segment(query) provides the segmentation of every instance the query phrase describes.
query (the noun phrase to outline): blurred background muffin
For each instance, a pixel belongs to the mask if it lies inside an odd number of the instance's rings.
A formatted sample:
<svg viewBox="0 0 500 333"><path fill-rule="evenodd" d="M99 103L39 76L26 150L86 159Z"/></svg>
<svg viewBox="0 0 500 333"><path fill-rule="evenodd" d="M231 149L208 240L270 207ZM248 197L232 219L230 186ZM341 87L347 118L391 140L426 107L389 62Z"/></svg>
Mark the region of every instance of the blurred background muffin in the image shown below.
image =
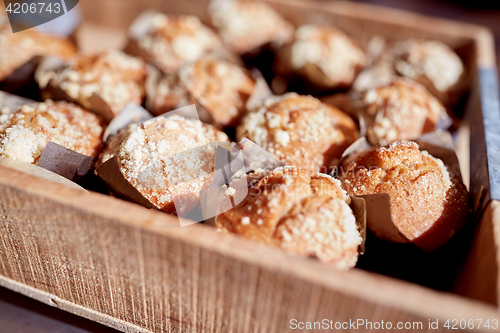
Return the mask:
<svg viewBox="0 0 500 333"><path fill-rule="evenodd" d="M287 21L268 4L262 1L244 0L214 0L210 2L209 10L209 14L212 25L217 29L224 43L230 51L240 55L247 68L251 69L255 68L259 70L267 81L270 83L274 76L273 65L277 49L286 43L292 40L295 28L291 23Z"/></svg>
<svg viewBox="0 0 500 333"><path fill-rule="evenodd" d="M349 88L360 71L368 63L365 53L356 43L337 28L329 26L303 25L296 30L294 40L280 49L275 64L275 69L278 74L284 75L288 82L288 89L296 91L311 92L315 90L308 85L313 85L320 90L345 90ZM306 82L292 82L300 79Z"/></svg>
<svg viewBox="0 0 500 333"><path fill-rule="evenodd" d="M224 43L233 51L240 55L254 51L267 44L272 44L278 46L292 39L294 28L290 23L286 21L267 4L261 1L243 0L216 0L211 2L209 9L212 24L218 31L221 36Z"/></svg>
<svg viewBox="0 0 500 333"><path fill-rule="evenodd" d="M44 98L58 99L68 97L89 110L102 114L102 105L96 104L91 98L96 95L106 103L110 110L110 115L103 116L109 121L123 110L128 103L141 105L145 97L145 84L147 72L146 64L140 59L125 54L117 50L110 50L101 53L89 54L80 53L69 59L62 67L44 72L38 79ZM48 84L53 88L62 90L66 95L59 95L53 90L45 90Z"/></svg>
<svg viewBox="0 0 500 333"><path fill-rule="evenodd" d="M462 61L455 51L443 43L434 40L409 39L397 42L387 47L369 68L360 75L354 84L354 89L358 91L365 91L379 86L388 84L394 77L399 76L413 80L421 84L445 105L452 106L457 103L467 84L467 74Z"/></svg>
<svg viewBox="0 0 500 333"><path fill-rule="evenodd" d="M219 36L209 28L202 24L198 17L190 15L168 15L160 13L150 13L146 12L139 16L130 28L129 37L129 43L125 50L131 54L140 57L149 63L154 65L165 74L174 73L184 64L197 60L203 56L221 47L221 42Z"/></svg>
<svg viewBox="0 0 500 333"><path fill-rule="evenodd" d="M67 59L75 54L76 48L73 42L66 38L38 32L32 29L15 33L12 32L9 22L6 16L0 15L0 90L22 95L27 97L39 99L38 89L33 76L35 70L42 56L56 56Z"/></svg>
<svg viewBox="0 0 500 333"><path fill-rule="evenodd" d="M178 73L165 76L158 81L148 82L148 96L147 107L153 114L158 115L187 104L196 103L201 107L198 111L202 120L221 128L237 125L246 111L246 103L254 89L255 82L249 71L239 66L226 61L206 58L183 66Z"/></svg>

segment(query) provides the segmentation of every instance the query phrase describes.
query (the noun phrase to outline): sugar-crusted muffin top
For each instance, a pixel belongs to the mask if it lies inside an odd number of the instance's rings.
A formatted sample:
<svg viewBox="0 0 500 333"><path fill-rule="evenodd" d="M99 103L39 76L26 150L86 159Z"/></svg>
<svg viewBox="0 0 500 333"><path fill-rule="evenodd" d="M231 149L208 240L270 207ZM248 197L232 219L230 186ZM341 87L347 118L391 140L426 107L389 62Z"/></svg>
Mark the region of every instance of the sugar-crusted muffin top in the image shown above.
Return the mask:
<svg viewBox="0 0 500 333"><path fill-rule="evenodd" d="M321 171L326 172L330 170L346 148L358 138L358 133L354 121L347 115L335 108L320 102L319 100L310 96L305 96L294 93L288 93L282 96L274 96L265 100L261 108L247 114L243 119L241 124L237 129L237 135L239 139L246 137L275 155L286 164L302 167L315 172Z"/></svg>
<svg viewBox="0 0 500 333"><path fill-rule="evenodd" d="M248 71L237 65L225 61L207 57L186 65L181 68L177 74L165 76L148 92L153 114L160 114L174 109L186 101L199 103L210 115L214 123L223 127L236 125L246 110L246 103L254 90L255 82Z"/></svg>
<svg viewBox="0 0 500 333"><path fill-rule="evenodd" d="M375 143L386 144L399 140L404 140L415 139L423 134L434 130L439 120L441 114L446 113L446 110L439 100L436 98L421 85L408 79L398 77L394 79L387 85L371 89L363 94L361 100L366 118L368 127L368 138Z"/></svg>
<svg viewBox="0 0 500 333"><path fill-rule="evenodd" d="M70 57L76 52L76 48L69 40L45 34L38 33L31 31L24 31L13 34L7 23L6 25L0 25L0 81L4 80L15 70L36 56L42 56L49 55L61 57L66 59Z"/></svg>
<svg viewBox="0 0 500 333"><path fill-rule="evenodd" d="M224 125L234 125L246 111L245 104L252 93L254 88L255 82L244 68L227 62L213 59L204 59L181 68L179 75L182 83L190 95L210 112L215 121Z"/></svg>
<svg viewBox="0 0 500 333"><path fill-rule="evenodd" d="M393 143L387 146L372 148L352 154L341 165L338 175L342 185L349 195L362 195L382 193L388 193L390 197L392 218L396 227L405 237L424 248L431 250L445 243L465 223L468 210L468 196L464 185L458 177L450 173L448 169L441 160L435 158L425 151L420 151L417 142L402 141Z"/></svg>
<svg viewBox="0 0 500 333"><path fill-rule="evenodd" d="M0 115L0 156L11 158L19 161L36 164L47 144L51 141L79 153L90 156L98 156L102 144L103 122L95 115L71 103L46 101L33 106L25 105L14 113Z"/></svg>
<svg viewBox="0 0 500 333"><path fill-rule="evenodd" d="M295 39L291 46L290 62L293 69L298 70L302 69L307 65L316 65L327 78L330 86L350 85L353 81L361 68L366 65L367 60L364 53L358 45L341 31L333 27L309 25L303 25L296 30Z"/></svg>
<svg viewBox="0 0 500 333"><path fill-rule="evenodd" d="M91 105L88 99L94 94L99 96L108 104L115 115L122 111L128 103L141 104L145 96L145 90L144 86L147 74L146 65L141 59L130 56L116 50L111 50L96 54L79 54L69 59L67 66L54 72L52 71L45 74L40 83L43 86L51 80L53 85L58 87L64 91L71 97L89 109Z"/></svg>
<svg viewBox="0 0 500 333"><path fill-rule="evenodd" d="M340 182L327 175L321 174L311 175L308 171L291 166L278 168L268 173L264 173L250 188L248 196L235 208L217 216L216 223L219 229L239 234L248 239L275 245L284 249L301 255L312 256L316 257L322 261L335 264L338 268L345 269L353 267L357 260L357 250L362 240L356 225L355 218L347 203L347 197L340 186Z"/></svg>
<svg viewBox="0 0 500 333"><path fill-rule="evenodd" d="M174 198L187 197L186 205L193 203L188 198L197 197L202 189L207 189L212 180L214 151L207 146L211 142L229 142L228 137L222 132L198 120L192 120L174 115L167 118L163 117L157 117L143 123L130 125L126 130L120 132L109 140L98 161L98 166L115 156L119 159L120 168L125 178L145 197L158 208L171 213L175 213Z"/></svg>
<svg viewBox="0 0 500 333"><path fill-rule="evenodd" d="M267 4L262 2L241 0L231 1L224 0L222 1L213 1L210 12L213 25L217 28L224 42L232 50L237 53L242 54L253 50L268 43L282 44L292 39L294 29L292 25L286 21Z"/></svg>
<svg viewBox="0 0 500 333"><path fill-rule="evenodd" d="M221 41L217 34L201 23L201 22L196 16L182 15L167 15L159 13L152 18L152 30L150 31L137 41L140 49L140 55L147 61L153 64L165 73L172 73L176 71L183 65L187 63L198 59L221 46Z"/></svg>

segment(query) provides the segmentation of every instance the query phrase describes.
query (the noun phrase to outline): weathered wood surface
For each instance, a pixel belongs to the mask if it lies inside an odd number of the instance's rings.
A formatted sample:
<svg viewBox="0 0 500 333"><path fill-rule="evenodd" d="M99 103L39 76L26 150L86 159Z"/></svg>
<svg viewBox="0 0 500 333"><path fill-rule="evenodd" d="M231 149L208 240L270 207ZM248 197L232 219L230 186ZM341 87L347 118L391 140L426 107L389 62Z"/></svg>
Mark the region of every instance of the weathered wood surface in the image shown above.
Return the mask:
<svg viewBox="0 0 500 333"><path fill-rule="evenodd" d="M431 319L492 319L500 317L495 307L450 294L433 291L426 288L359 270L343 272L310 259L294 257L280 250L240 239L236 236L217 233L213 228L201 224L180 228L176 218L100 194L83 192L0 167L0 188L2 195L0 202L0 271L4 287L15 286L21 292L46 302L119 329L133 331L138 327L155 332L288 332L290 320L306 321L364 319L375 321L427 321Z"/></svg>

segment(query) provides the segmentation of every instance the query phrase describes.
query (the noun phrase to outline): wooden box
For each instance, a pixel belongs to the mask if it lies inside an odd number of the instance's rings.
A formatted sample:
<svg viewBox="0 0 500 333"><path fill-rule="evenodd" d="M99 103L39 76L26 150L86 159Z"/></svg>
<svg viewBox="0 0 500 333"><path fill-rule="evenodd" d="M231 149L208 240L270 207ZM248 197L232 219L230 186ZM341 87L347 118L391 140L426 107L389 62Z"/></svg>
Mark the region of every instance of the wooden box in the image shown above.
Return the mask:
<svg viewBox="0 0 500 333"><path fill-rule="evenodd" d="M343 272L311 259L295 257L279 249L250 242L233 235L223 235L203 224L180 228L177 218L104 195L75 190L0 166L0 285L64 310L124 331L138 332L285 332L293 330L293 323L330 321L342 323L352 321L391 322L394 329L398 323L422 323L422 327L411 325L415 331L429 331L429 323L439 321L439 331L446 331L445 321L456 319L459 324L471 331L497 331L492 324L500 319L498 282L500 227L500 143L499 135L500 115L493 38L489 31L482 27L426 17L406 12L347 2L324 2L272 0L270 4L295 24L310 23L335 25L364 44L376 33L391 41L414 37L442 40L460 53L471 75L471 85L463 125L457 142L462 171L474 199L476 213L469 229L469 241L463 243L462 268L456 272L452 290L445 292L359 269ZM168 12L195 14L206 20L207 0L187 1L86 0L79 2L85 18L79 37L83 48L95 50L122 46L128 25L144 8L153 8ZM477 324L489 320L490 329ZM369 327L361 326L360 331L370 331Z"/></svg>

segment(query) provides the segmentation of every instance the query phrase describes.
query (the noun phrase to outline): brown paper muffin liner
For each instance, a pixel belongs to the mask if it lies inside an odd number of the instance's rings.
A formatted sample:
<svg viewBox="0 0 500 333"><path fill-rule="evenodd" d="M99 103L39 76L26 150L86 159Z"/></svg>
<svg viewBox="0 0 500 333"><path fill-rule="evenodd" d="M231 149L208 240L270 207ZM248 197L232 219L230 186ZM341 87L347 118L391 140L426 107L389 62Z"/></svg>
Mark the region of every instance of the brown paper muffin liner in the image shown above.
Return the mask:
<svg viewBox="0 0 500 333"><path fill-rule="evenodd" d="M55 182L72 188L85 191L85 189L77 184L71 181L64 177L40 167L29 163L21 162L8 158L0 156L0 165L5 167L19 171L41 178Z"/></svg>

